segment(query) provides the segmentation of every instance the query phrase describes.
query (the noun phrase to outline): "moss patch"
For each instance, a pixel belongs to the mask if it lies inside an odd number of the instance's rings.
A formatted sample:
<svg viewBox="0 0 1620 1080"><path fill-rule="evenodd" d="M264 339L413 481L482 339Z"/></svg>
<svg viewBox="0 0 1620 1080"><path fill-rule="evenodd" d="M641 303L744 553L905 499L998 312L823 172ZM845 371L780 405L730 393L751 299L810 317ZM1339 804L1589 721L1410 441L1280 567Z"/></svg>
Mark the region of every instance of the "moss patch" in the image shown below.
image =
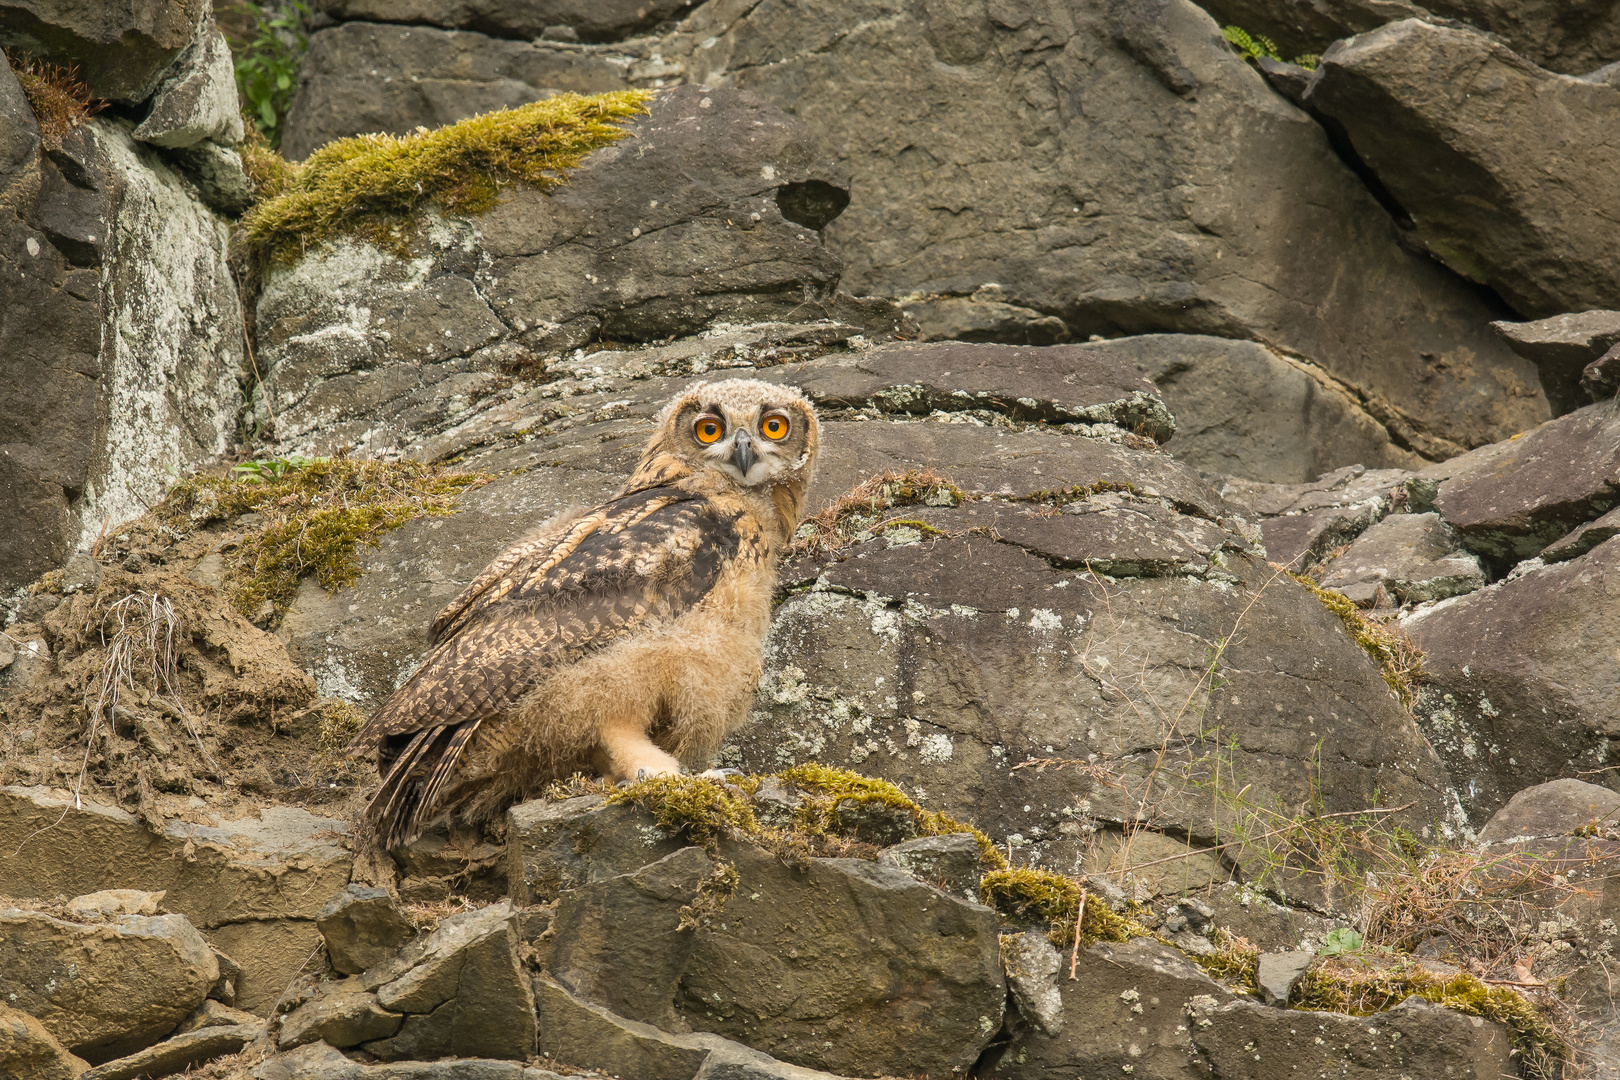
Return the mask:
<svg viewBox="0 0 1620 1080"><path fill-rule="evenodd" d="M1335 591L1324 589L1305 575L1290 571L1288 575L1312 593L1327 610L1339 618L1352 638L1379 666L1382 677L1409 711L1415 703L1418 683L1423 677L1423 653L1396 627L1368 619L1347 597Z"/></svg>
<svg viewBox="0 0 1620 1080"><path fill-rule="evenodd" d="M1366 1015L1386 1010L1414 995L1462 1013L1498 1022L1507 1027L1529 1077L1550 1079L1561 1075L1561 1063L1568 1058L1571 1048L1543 1013L1522 995L1506 987L1493 986L1468 973L1436 974L1403 957L1379 958L1323 958L1314 963L1296 985L1290 1002L1298 1008Z"/></svg>
<svg viewBox="0 0 1620 1080"><path fill-rule="evenodd" d="M1009 867L988 872L981 881L981 891L987 901L1009 918L1041 922L1047 925L1049 939L1059 945L1068 945L1073 941L1077 916L1081 917L1080 942L1083 947L1099 941L1125 942L1135 937L1154 936L1151 930L1136 921L1112 911L1100 898L1088 898L1082 915L1080 911L1081 887L1074 879L1043 870Z"/></svg>
<svg viewBox="0 0 1620 1080"><path fill-rule="evenodd" d="M886 472L863 481L833 504L801 524L787 552L788 558L833 556L851 545L892 527L907 526L932 535L939 532L922 522L913 520L882 521L885 511L907 505L957 506L967 497L949 478L928 469Z"/></svg>
<svg viewBox="0 0 1620 1080"><path fill-rule="evenodd" d="M744 795L727 790L726 786L704 778L666 775L638 781L609 795L607 803L632 803L650 812L661 829L670 834L684 833L696 844L711 848L719 838L758 837L762 831L751 804Z"/></svg>
<svg viewBox="0 0 1620 1080"><path fill-rule="evenodd" d="M312 153L298 169L286 192L251 209L243 222L248 241L274 258L291 259L314 245L342 236L353 236L403 253L413 232L412 219L430 203L456 214L480 213L494 206L500 189L519 181L543 190L558 186L586 155L627 135L619 123L645 110L651 91L619 91L587 97L567 93L512 109L484 114L432 131L404 136L368 135L334 141Z"/></svg>
<svg viewBox="0 0 1620 1080"><path fill-rule="evenodd" d="M26 97L39 125L42 141L49 150L60 150L64 139L71 131L87 122L91 116L105 108L108 103L92 97L87 87L77 77L77 68L46 64L25 53L15 53L8 49L5 56Z"/></svg>
<svg viewBox="0 0 1620 1080"><path fill-rule="evenodd" d="M287 609L302 577L310 572L329 590L357 581L361 570L355 554L361 544L376 546L387 532L421 516L442 516L453 512L457 495L494 479L490 474L451 471L409 460L392 462L321 459L277 459L239 468L234 476L198 476L179 483L150 514L175 534L248 514L260 516L226 556L228 591L235 606L251 619L267 601L278 616Z"/></svg>

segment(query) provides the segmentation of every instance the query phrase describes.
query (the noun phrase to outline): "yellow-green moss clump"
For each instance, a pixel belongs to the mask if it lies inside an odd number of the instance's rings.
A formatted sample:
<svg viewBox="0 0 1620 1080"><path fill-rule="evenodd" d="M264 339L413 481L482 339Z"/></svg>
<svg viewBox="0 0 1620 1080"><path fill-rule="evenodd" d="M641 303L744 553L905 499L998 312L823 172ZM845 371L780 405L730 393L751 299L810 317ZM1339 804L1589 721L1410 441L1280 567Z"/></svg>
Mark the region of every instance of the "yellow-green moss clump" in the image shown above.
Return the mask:
<svg viewBox="0 0 1620 1080"><path fill-rule="evenodd" d="M256 463L258 469L241 467L231 476L198 476L179 483L150 513L163 525L175 533L254 512L259 518L225 554L228 592L235 606L251 619L268 600L278 615L289 605L302 577L310 572L329 590L352 584L362 573L355 554L361 544L377 546L383 534L417 517L452 514L458 494L494 479L489 474L451 471L413 461L388 462L298 458Z"/></svg>
<svg viewBox="0 0 1620 1080"><path fill-rule="evenodd" d="M1381 675L1406 708L1411 709L1415 702L1418 682L1423 676L1423 654L1398 630L1367 618L1356 605L1341 593L1325 589L1305 575L1289 571L1289 576L1310 591L1326 609L1341 620L1354 641L1379 665Z"/></svg>
<svg viewBox="0 0 1620 1080"><path fill-rule="evenodd" d="M989 871L981 880L981 893L988 902L1010 918L1043 922L1047 925L1049 939L1060 945L1069 944L1074 939L1077 915L1081 920L1079 937L1082 947L1100 941L1126 942L1134 937L1155 936L1145 926L1112 910L1099 898L1088 898L1082 915L1080 908L1082 887L1072 878L1036 869L1011 867Z"/></svg>
<svg viewBox="0 0 1620 1080"><path fill-rule="evenodd" d="M404 136L366 135L333 141L312 153L298 169L287 191L252 208L242 221L249 241L275 258L290 258L316 244L347 234L399 251L408 241L412 216L432 202L451 214L479 213L492 207L501 188L520 181L541 189L555 187L588 154L627 135L619 123L642 111L652 92L627 90L586 97L566 93L511 109L480 115L436 130Z"/></svg>
<svg viewBox="0 0 1620 1080"><path fill-rule="evenodd" d="M614 792L606 799L610 803L633 803L650 812L660 828L671 834L684 832L695 844L711 847L718 838L757 837L762 831L749 800L730 791L722 784L700 777L665 775L642 780Z"/></svg>
<svg viewBox="0 0 1620 1080"><path fill-rule="evenodd" d="M1505 1025L1530 1077L1551 1079L1561 1074L1560 1063L1568 1059L1570 1047L1544 1014L1520 994L1506 987L1491 986L1470 973L1437 974L1406 958L1358 958L1320 958L1298 981L1290 1000L1295 1007L1364 1016L1387 1010L1413 995L1465 1014L1479 1016Z"/></svg>

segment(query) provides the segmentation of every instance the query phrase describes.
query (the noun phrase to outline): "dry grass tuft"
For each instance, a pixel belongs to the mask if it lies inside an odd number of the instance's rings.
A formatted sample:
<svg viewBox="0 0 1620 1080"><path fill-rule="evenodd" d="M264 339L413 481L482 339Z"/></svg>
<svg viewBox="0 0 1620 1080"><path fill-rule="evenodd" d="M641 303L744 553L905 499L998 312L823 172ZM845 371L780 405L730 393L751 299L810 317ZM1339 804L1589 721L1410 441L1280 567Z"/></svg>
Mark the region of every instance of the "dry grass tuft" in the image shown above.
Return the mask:
<svg viewBox="0 0 1620 1080"><path fill-rule="evenodd" d="M950 479L929 469L903 471L891 470L863 481L833 504L802 523L786 553L787 558L831 556L848 547L888 528L907 526L926 532L935 531L924 522L908 520L883 520L883 513L900 505L957 506L966 496Z"/></svg>
<svg viewBox="0 0 1620 1080"><path fill-rule="evenodd" d="M27 54L6 49L6 58L22 89L38 122L43 143L51 150L59 150L65 137L107 106L108 102L92 97L87 87L78 79L76 67L47 64Z"/></svg>
<svg viewBox="0 0 1620 1080"><path fill-rule="evenodd" d="M297 170L285 192L254 207L243 220L248 241L278 259L294 258L312 246L346 234L403 253L411 236L411 217L431 202L456 214L480 213L493 207L501 189L519 181L543 190L558 186L586 155L627 135L619 123L643 111L652 92L624 90L587 97L567 93L518 107L480 115L439 129L403 136L367 135L337 140L313 152Z"/></svg>

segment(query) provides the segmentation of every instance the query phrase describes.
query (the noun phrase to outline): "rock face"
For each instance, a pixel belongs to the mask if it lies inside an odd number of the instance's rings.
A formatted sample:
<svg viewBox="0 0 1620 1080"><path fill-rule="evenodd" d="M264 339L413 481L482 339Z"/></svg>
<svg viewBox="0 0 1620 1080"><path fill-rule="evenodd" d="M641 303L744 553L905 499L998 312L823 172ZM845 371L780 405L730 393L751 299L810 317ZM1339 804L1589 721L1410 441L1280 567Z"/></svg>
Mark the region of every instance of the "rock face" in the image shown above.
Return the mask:
<svg viewBox="0 0 1620 1080"><path fill-rule="evenodd" d="M833 308L840 266L816 234L840 207L844 181L819 160L802 125L745 95L683 88L653 101L647 118L630 123L631 137L594 153L554 193L517 192L487 215L434 230L421 256L403 261L366 246L344 243L269 276L258 305L259 361L266 374L254 407L263 424L272 416L283 447L358 445L377 454L412 436L454 425L472 402L492 396L509 370L535 366L535 357L575 348L599 337L646 340L699 330L718 320L812 318Z"/></svg>
<svg viewBox="0 0 1620 1080"><path fill-rule="evenodd" d="M1513 307L1534 319L1583 309L1620 307L1620 281L1609 255L1619 235L1600 209L1620 196L1620 149L1588 137L1589 130L1620 114L1620 87L1544 72L1479 32L1409 19L1335 45L1325 53L1305 103L1342 124L1357 152L1411 216L1420 238L1436 256L1460 274L1495 288ZM1557 146L1556 183L1530 161L1541 161Z"/></svg>
<svg viewBox="0 0 1620 1080"><path fill-rule="evenodd" d="M99 118L67 135L60 150L42 151L37 127L10 69L0 71L0 112L5 118L7 152L0 156L0 354L4 379L0 379L0 511L15 524L0 536L0 591L9 591L56 566L111 525L137 515L167 489L174 474L209 462L233 444L241 395L237 380L244 356L240 303L225 257L225 224L195 201L183 179L155 155L132 141L124 125Z"/></svg>
<svg viewBox="0 0 1620 1080"><path fill-rule="evenodd" d="M1620 641L1614 597L1620 588L1620 539L1611 539L1578 558L1530 570L1474 593L1416 612L1401 624L1424 653L1428 681L1417 710L1430 740L1459 779L1459 795L1472 820L1478 825L1526 785L1604 767L1611 755L1611 738L1620 717L1612 690L1613 657Z"/></svg>
<svg viewBox="0 0 1620 1080"><path fill-rule="evenodd" d="M218 27L210 25L173 64L153 98L148 115L131 135L139 141L172 149L190 147L207 139L224 144L241 143L245 133L236 97L236 87L230 49Z"/></svg>
<svg viewBox="0 0 1620 1080"><path fill-rule="evenodd" d="M793 1063L847 1075L962 1071L969 1068L1000 1024L1005 998L993 910L952 898L889 866L850 859L814 859L800 872L751 845L725 848L740 878L722 919L699 928L676 1008L694 1028L720 1033ZM775 943L791 940L791 950L777 950Z"/></svg>
<svg viewBox="0 0 1620 1080"><path fill-rule="evenodd" d="M1279 409L1334 429L1327 446L1343 443L1370 454L1386 443L1434 459L1518 431L1548 415L1531 369L1481 329L1492 313L1470 292L1397 245L1395 227L1328 146L1320 126L1276 98L1258 74L1231 51L1210 19L1189 3L1162 4L1151 18L1097 2L1039 7L1001 22L969 6L935 5L921 18L886 2L830 12L807 4L771 4L738 14L714 3L698 8L670 35L617 45L524 53L526 65L614 61L630 85L735 85L800 116L850 176L851 207L827 231L829 246L847 262L846 285L855 292L905 298L937 332L954 319L965 336L1034 343L1106 334L1176 331L1248 338L1312 361L1331 376L1317 393L1294 376L1293 401ZM309 73L296 118L340 115L319 84L329 61ZM400 77L445 78L436 63L424 68L401 42L383 63ZM438 114L427 104L389 116L386 129L405 130ZM1084 94L1082 115L1107 121L1077 124L1068 104ZM319 120L323 136L356 132ZM478 56L505 55L505 42ZM1339 415L1354 398L1360 414Z"/></svg>
<svg viewBox="0 0 1620 1080"><path fill-rule="evenodd" d="M1479 842L1487 845L1527 838L1566 837L1585 827L1609 828L1620 814L1620 794L1608 788L1574 779L1560 779L1526 788L1516 793L1479 831Z"/></svg>
<svg viewBox="0 0 1620 1080"><path fill-rule="evenodd" d="M414 936L415 932L384 889L351 884L324 905L316 919L317 927L325 944L329 960L335 970L345 974L356 974L383 962Z"/></svg>
<svg viewBox="0 0 1620 1080"><path fill-rule="evenodd" d="M323 900L348 882L352 857L329 838L347 825L291 807L268 808L261 816L206 825L172 821L164 837L156 837L130 813L88 801L74 809L72 795L39 788L0 788L0 843L10 843L13 857L0 863L0 895L46 898L134 886L164 892L164 907L187 916L215 946L243 965L233 984L238 1005L265 1013L319 942L314 922Z"/></svg>
<svg viewBox="0 0 1620 1080"><path fill-rule="evenodd" d="M0 1004L0 1066L5 1075L22 1080L73 1080L85 1071L87 1064L66 1051L50 1032L33 1016L4 1004Z"/></svg>
<svg viewBox="0 0 1620 1080"><path fill-rule="evenodd" d="M505 38L534 39L544 36L565 40L608 41L625 37L637 31L649 29L695 5L692 0L608 0L604 3L589 3L584 0L521 0L515 3L496 0L460 0L446 5L425 0L321 0L317 8L335 19L429 24L454 29L470 29Z"/></svg>
<svg viewBox="0 0 1620 1080"><path fill-rule="evenodd" d="M93 95L131 104L142 102L155 90L163 71L194 40L212 8L206 0L140 0L112 5L55 3L50 0L9 0L0 7L0 43L65 66L73 64Z"/></svg>
<svg viewBox="0 0 1620 1080"><path fill-rule="evenodd" d="M1322 53L1336 39L1350 37L1408 17L1458 20L1499 37L1516 52L1548 70L1574 75L1586 74L1620 58L1620 16L1610 4L1569 4L1553 0L1434 0L1422 5L1406 0L1349 0L1301 3L1294 0L1210 0L1205 6L1219 22L1251 28L1273 39L1285 56Z"/></svg>
<svg viewBox="0 0 1620 1080"><path fill-rule="evenodd" d="M1586 404L1589 389L1583 384L1583 375L1588 367L1599 360L1620 341L1620 311L1591 310L1522 323L1498 322L1491 324L1514 350L1537 365L1542 382L1555 413L1561 415ZM1611 394L1590 394L1592 401Z"/></svg>
<svg viewBox="0 0 1620 1080"><path fill-rule="evenodd" d="M1338 590L1362 606L1373 606L1386 597L1397 604L1417 603L1460 595L1482 587L1486 581L1479 558L1461 549L1453 531L1434 512L1423 514L1397 514L1385 518L1362 533L1342 554L1321 566L1317 579L1324 587Z"/></svg>
<svg viewBox="0 0 1620 1080"><path fill-rule="evenodd" d="M470 31L443 30L421 25L400 26L371 22L347 22L312 33L281 147L288 160L300 160L325 142L363 132L407 133L419 125L438 126L497 109L513 107L558 92L595 93L624 87L621 67L587 53L529 40L510 40Z"/></svg>
<svg viewBox="0 0 1620 1080"><path fill-rule="evenodd" d="M96 1063L148 1045L173 1030L202 1001L219 976L219 965L207 943L183 915L126 916L111 924L87 926L13 908L0 914L0 953L4 954L0 990L7 1002L37 1018L56 1039L75 1053Z"/></svg>

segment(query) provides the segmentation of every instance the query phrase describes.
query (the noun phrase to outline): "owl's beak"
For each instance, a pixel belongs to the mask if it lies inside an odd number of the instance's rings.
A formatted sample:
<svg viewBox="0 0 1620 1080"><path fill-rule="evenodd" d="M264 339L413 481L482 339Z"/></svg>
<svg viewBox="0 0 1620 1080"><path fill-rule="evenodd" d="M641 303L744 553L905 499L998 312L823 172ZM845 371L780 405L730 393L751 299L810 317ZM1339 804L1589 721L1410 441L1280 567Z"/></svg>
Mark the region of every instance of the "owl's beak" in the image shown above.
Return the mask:
<svg viewBox="0 0 1620 1080"><path fill-rule="evenodd" d="M746 431L739 431L735 437L733 448L730 458L731 462L745 478L756 460L751 439Z"/></svg>

